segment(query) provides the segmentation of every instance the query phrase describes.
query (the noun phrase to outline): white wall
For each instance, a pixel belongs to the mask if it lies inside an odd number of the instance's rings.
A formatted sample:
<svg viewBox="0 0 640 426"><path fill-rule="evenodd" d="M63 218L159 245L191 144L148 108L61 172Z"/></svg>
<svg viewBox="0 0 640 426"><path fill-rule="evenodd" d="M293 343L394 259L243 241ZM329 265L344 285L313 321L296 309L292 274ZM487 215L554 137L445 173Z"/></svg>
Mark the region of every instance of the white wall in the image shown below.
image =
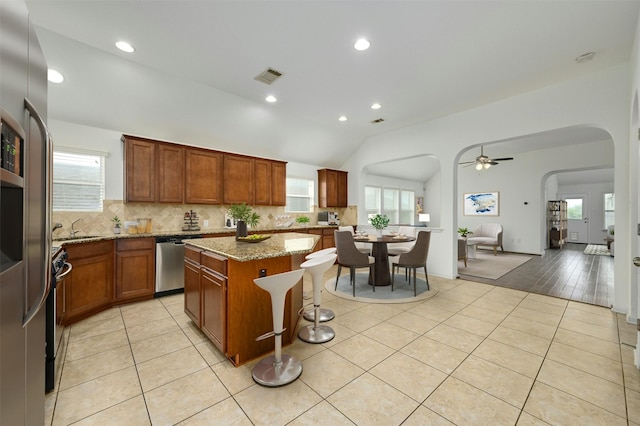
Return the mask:
<svg viewBox="0 0 640 426"><path fill-rule="evenodd" d="M442 190L441 183L441 171L439 171L431 177L425 184L424 206L425 212L429 213L431 221L430 224L431 227L441 227L442 215L442 201L441 194Z"/></svg>
<svg viewBox="0 0 640 426"><path fill-rule="evenodd" d="M349 188L350 204L361 204L363 200L361 190L361 171L369 164L379 162L380 153L384 153L385 159L405 158L411 155L433 155L441 160L441 204L440 209L442 234L434 235L433 246L438 248L429 253L429 266L431 273L451 278L455 277L457 270L456 246L459 202L458 187L458 160L462 151L468 147L528 135L576 126L592 126L605 130L611 135L615 145L615 170L616 194L620 194L618 201L624 206L628 201L628 141L629 137L628 118L628 96L629 69L627 65L620 65L579 78L438 119L370 138L346 160L342 168L350 172ZM548 176L538 174L534 180L528 177L531 172L537 173L533 165L528 169L512 170L512 180L532 182L537 185L539 194L543 194L543 184ZM538 246L526 247L526 251L541 252L543 240L540 234L542 223L542 219L535 230ZM628 282L628 271L618 270L618 256L616 256L616 276L623 283ZM570 167L571 155L565 155L563 164L555 164L555 172ZM627 212L617 213L616 223L628 223ZM538 195L539 212L534 217L541 218L543 195ZM627 300L617 300L621 310L626 310ZM628 256L628 248L616 253L623 257ZM529 239L522 230L521 240ZM388 146L393 146L393 152L389 151Z"/></svg>
<svg viewBox="0 0 640 426"><path fill-rule="evenodd" d="M604 194L614 192L614 182L600 183L577 185L559 185L558 190L560 195L559 199L565 199L564 194L587 194L589 202L589 211L583 212L589 221L589 243L594 244L604 244L604 239L607 234L604 225Z"/></svg>

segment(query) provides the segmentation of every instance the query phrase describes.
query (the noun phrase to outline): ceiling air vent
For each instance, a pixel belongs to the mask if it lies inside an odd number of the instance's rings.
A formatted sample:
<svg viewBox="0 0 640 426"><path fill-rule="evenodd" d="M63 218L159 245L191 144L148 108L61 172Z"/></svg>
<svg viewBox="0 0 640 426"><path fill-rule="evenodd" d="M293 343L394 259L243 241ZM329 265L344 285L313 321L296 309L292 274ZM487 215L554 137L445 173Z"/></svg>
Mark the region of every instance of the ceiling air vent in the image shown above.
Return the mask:
<svg viewBox="0 0 640 426"><path fill-rule="evenodd" d="M383 122L384 120L383 118L380 118L376 119L370 122L373 124L375 124Z"/></svg>
<svg viewBox="0 0 640 426"><path fill-rule="evenodd" d="M267 68L267 69L255 77L254 79L269 85L273 83L275 81L282 76L282 73L272 68Z"/></svg>

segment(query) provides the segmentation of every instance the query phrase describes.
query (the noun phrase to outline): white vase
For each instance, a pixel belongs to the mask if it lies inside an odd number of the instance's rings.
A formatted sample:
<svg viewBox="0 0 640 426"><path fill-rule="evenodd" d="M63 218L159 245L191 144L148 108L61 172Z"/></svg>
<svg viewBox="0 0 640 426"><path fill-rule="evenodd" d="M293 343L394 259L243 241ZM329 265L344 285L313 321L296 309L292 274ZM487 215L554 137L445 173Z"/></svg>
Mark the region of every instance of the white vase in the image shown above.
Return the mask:
<svg viewBox="0 0 640 426"><path fill-rule="evenodd" d="M381 229L377 229L376 232L377 237L380 238L383 236L383 230Z"/></svg>

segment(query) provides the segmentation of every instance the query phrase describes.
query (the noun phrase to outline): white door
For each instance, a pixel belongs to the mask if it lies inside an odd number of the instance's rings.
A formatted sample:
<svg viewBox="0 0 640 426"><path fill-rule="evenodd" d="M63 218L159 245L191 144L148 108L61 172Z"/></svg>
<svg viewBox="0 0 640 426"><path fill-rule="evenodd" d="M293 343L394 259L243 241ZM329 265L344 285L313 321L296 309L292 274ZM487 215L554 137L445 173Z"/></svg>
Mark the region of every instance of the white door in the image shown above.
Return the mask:
<svg viewBox="0 0 640 426"><path fill-rule="evenodd" d="M573 243L582 243L587 244L589 241L589 219L587 216L587 212L589 212L588 203L588 198L586 194L564 194L563 198L567 203L567 216L568 220L567 231L568 242Z"/></svg>

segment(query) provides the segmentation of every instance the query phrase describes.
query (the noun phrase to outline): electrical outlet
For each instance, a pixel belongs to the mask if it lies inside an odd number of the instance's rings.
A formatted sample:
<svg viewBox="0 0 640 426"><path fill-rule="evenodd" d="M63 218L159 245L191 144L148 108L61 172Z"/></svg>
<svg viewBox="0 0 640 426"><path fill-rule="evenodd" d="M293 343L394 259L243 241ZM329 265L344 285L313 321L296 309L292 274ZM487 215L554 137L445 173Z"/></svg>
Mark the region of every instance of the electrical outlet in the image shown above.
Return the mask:
<svg viewBox="0 0 640 426"><path fill-rule="evenodd" d="M204 220L203 223L203 225L205 228L209 226L209 222L208 220Z"/></svg>

